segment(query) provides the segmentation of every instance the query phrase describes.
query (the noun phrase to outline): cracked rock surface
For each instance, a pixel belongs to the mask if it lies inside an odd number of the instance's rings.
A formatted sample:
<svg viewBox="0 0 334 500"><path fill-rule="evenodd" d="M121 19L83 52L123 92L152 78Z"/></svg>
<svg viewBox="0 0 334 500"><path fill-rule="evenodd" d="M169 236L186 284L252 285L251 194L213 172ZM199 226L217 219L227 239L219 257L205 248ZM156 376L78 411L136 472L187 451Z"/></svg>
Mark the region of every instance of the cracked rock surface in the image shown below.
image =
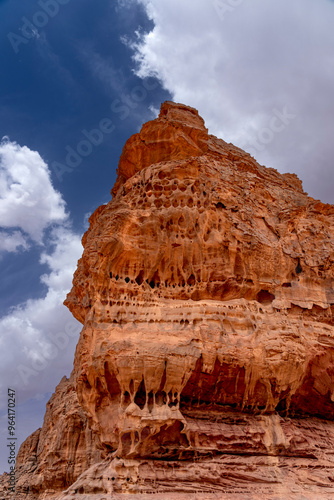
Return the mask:
<svg viewBox="0 0 334 500"><path fill-rule="evenodd" d="M162 106L159 118L148 123L126 143L120 161L112 201L98 208L90 218L90 227L83 238L84 251L73 280L73 288L64 302L83 325L70 380L63 379L48 404L43 428L29 437L19 451L16 499L83 499L130 498L199 499L331 499L334 494L334 282L334 207L308 197L295 174L282 174L258 164L248 153L209 134L196 109L166 101ZM5 491L7 478L3 475L0 490Z"/></svg>

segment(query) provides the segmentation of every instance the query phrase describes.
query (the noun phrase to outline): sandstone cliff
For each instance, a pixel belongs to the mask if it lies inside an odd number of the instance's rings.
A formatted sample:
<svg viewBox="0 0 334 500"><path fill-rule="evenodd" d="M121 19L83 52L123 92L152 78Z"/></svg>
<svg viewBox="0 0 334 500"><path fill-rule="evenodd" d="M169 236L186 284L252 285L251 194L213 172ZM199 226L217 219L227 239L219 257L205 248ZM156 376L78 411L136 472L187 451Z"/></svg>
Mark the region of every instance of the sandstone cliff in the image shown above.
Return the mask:
<svg viewBox="0 0 334 500"><path fill-rule="evenodd" d="M297 176L261 166L247 153L209 134L202 119L194 109L166 101L158 119L147 123L126 143L120 161L112 201L98 208L90 218L90 227L83 239L84 251L73 280L73 287L65 303L83 326L76 352L71 380L62 380L48 406L43 428L29 437L20 449L16 498L40 499L45 498L74 499L135 498L172 498L285 499L328 499L334 496L334 289L333 285L334 265L334 207L307 197Z"/></svg>

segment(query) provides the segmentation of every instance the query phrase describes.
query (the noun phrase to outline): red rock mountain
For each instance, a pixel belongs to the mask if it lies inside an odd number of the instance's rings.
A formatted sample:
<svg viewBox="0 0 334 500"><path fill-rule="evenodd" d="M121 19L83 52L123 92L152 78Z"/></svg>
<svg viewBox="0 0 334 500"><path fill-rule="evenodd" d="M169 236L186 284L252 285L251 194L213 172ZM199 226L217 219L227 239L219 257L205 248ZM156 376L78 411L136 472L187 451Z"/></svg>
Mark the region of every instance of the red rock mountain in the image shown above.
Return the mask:
<svg viewBox="0 0 334 500"><path fill-rule="evenodd" d="M111 202L98 208L90 218L90 227L83 239L84 250L65 304L83 325L70 379L63 378L48 404L43 426L24 442L19 452L17 492L15 498L33 500L48 498L67 499L147 498L168 499L306 499L327 500L334 497L334 338L333 235L334 207L308 197L295 174L279 174L276 170L259 165L248 153L209 134L196 109L166 101L159 115L128 140L121 156ZM5 492L6 476L1 483Z"/></svg>

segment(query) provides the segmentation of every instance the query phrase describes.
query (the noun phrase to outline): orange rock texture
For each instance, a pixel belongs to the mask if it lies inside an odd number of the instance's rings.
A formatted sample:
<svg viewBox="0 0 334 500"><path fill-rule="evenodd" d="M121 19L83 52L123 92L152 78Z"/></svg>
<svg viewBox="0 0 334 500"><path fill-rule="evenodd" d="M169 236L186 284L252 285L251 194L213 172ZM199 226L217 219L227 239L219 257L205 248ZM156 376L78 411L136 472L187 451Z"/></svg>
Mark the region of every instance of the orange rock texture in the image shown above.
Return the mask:
<svg viewBox="0 0 334 500"><path fill-rule="evenodd" d="M42 430L32 435L20 448L16 498L99 499L118 498L197 499L329 499L334 497L334 264L334 207L309 198L295 174L279 174L276 170L259 165L248 153L209 134L196 109L166 101L157 119L147 123L126 144L120 159L112 201L98 208L90 218L90 227L83 239L84 250L65 304L83 325L70 380L63 380L50 401Z"/></svg>

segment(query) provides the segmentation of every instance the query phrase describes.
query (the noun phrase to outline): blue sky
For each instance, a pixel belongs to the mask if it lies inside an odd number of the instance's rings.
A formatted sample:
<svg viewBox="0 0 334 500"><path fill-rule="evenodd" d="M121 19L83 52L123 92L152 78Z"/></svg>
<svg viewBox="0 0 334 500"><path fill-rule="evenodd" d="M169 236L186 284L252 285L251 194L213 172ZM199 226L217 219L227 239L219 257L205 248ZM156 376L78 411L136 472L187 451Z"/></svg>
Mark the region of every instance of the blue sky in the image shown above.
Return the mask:
<svg viewBox="0 0 334 500"><path fill-rule="evenodd" d="M70 374L80 326L62 304L71 283L72 275L82 251L80 241L90 215L96 207L110 200L110 190L115 180L118 161L125 141L147 121L154 118L162 102L170 99L196 107L205 120L210 132L247 150L261 163L281 171L297 173L310 196L333 204L334 48L334 2L330 0L283 0L276 2L265 0L104 0L29 0L0 0L0 59L2 66L0 77L0 153L0 382L0 436L3 443L7 437L6 408L7 386L15 386L18 400L18 434L19 441L41 425L47 400L62 376ZM6 470L6 448L2 443L0 451L0 469Z"/></svg>
<svg viewBox="0 0 334 500"><path fill-rule="evenodd" d="M147 85L154 90L146 91L142 81L134 75L130 50L121 41L121 35L134 36L134 30L149 30L152 25L144 14L142 7L134 4L129 8L116 9L115 2L101 0L93 7L90 0L71 0L65 5L58 5L59 13L53 18L49 18L48 24L25 43L8 34L22 36L23 18L33 21L34 15L42 11L37 2L26 3L11 1L1 2L1 31L4 35L0 55L6 69L1 76L1 112L0 135L38 152L50 168L53 187L60 192L66 202L75 231L82 232L84 228L84 215L110 198L110 189L114 181L119 156L125 141L145 121L152 118L149 105L157 106L169 95L159 88L157 81L148 80ZM31 262L38 262L39 248L29 254L23 253L15 255L15 267L20 259L25 273L24 281L20 272L16 273L12 268L10 254L5 255L8 260L2 268L1 290L6 296L1 306L1 312L15 301L19 303L26 298L28 292L39 295L43 290L31 286L31 280L40 280ZM104 118L110 119L116 128L111 134L104 134L102 143L93 147L90 155L81 158L81 162L74 168L68 167L65 160L68 153L67 147L74 149L85 139L81 130L91 131L96 128ZM130 92L141 86L147 93L147 98L140 102L132 101ZM114 102L123 99L134 108L123 102L129 113L112 111L111 107ZM120 105L114 104L114 110L120 109ZM33 30L27 27L28 35Z"/></svg>

